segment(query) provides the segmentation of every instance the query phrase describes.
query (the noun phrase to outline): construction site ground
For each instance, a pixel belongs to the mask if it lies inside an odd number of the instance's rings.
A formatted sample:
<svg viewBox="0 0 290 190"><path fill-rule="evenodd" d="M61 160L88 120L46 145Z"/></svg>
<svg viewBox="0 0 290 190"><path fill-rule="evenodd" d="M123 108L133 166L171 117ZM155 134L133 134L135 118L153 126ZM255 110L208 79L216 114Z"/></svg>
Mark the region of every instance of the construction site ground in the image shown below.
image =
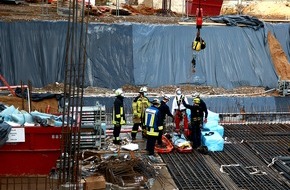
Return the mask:
<svg viewBox="0 0 290 190"><path fill-rule="evenodd" d="M290 189L289 180L285 179L287 171L282 170L290 168L288 160L285 168L280 162L272 162L272 159L281 156L285 159L290 156L287 147L289 144L289 124L281 124L273 123L271 124L244 124L224 125L225 129L225 151L221 152L212 152L206 155L202 154L197 151L187 154L179 154L175 152L169 155L158 155L162 160L166 160L166 164L162 162L154 165L161 166L159 173L159 177L151 188L152 190L169 189L242 189ZM68 17L58 16L55 3L45 5L40 3L31 3L27 2L17 5L0 3L0 20L6 22L30 21L39 20L66 20ZM112 15L109 11L98 15L90 15L90 22L101 22L110 23L131 22L161 24L177 24L183 20L183 15L175 13L170 15L160 16L157 10L148 9L143 6L131 8L132 15L123 16L118 16ZM234 89L224 89L207 86L181 85L184 94L188 95L195 91L199 92L203 95L260 96L279 96L278 92L274 91L267 92L267 87L255 87L247 86ZM265 2L257 2L250 6L246 6L241 8L243 14L248 14L262 19L287 20L290 16L290 11L289 4L276 1L270 5ZM278 41L270 33L268 37L272 57L277 73L283 78L289 80L290 67L286 56ZM33 88L32 92L43 93L49 92L54 93L62 93L64 88L63 84L58 82L48 85L42 88ZM51 111L57 110L57 101L54 99L33 103L33 109L45 112L48 104L51 106ZM85 95L89 95L108 96L112 93L112 89L101 88L97 87L88 87L84 89ZM177 86L174 85L155 88L149 88L149 93L161 95L162 93L173 94ZM22 100L21 98L4 96L1 101L8 105L13 105L20 108L26 100ZM127 95L131 95L139 91L140 86L124 85L123 89ZM234 8L224 8L223 13L229 14L236 13ZM139 136L137 141L143 151L145 141ZM141 9L147 11L141 15ZM227 165L223 168L220 166Z"/></svg>

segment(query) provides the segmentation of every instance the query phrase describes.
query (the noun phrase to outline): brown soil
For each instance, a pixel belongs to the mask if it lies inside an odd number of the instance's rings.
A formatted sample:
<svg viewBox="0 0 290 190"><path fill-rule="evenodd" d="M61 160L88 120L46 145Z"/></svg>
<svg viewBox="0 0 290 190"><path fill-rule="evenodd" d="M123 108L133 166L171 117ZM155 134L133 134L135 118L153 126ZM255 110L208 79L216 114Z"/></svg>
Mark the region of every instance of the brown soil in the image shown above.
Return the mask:
<svg viewBox="0 0 290 190"><path fill-rule="evenodd" d="M275 38L273 34L269 32L268 35L268 42L270 47L269 47L273 63L277 73L281 80L290 80L290 74L289 76L290 70L290 65L288 62L287 56L286 55L277 39Z"/></svg>
<svg viewBox="0 0 290 190"><path fill-rule="evenodd" d="M147 7L143 4L136 6L130 6L121 4L121 7L125 10L129 11L132 14L126 15L115 16L114 11L116 7L115 5L97 7L93 8L89 17L89 22L103 22L108 23L131 22L145 23L168 24L178 24L181 20L182 15L174 12L170 12L165 15L161 15L161 9L157 10ZM51 4L42 4L40 0L37 4L32 2L38 2L35 0L16 5L14 4L5 4L0 2L0 16L1 20L6 21L11 21L22 20L26 21L33 20L67 20L67 16L61 16L57 11L57 1L53 0ZM245 5L226 7L223 6L221 10L221 15L233 14L238 14L237 10L240 9L240 13L244 15L254 16L260 19L286 19L286 20L290 18L290 2L261 2L257 1L249 4L250 5ZM103 11L99 11L102 9Z"/></svg>
<svg viewBox="0 0 290 190"><path fill-rule="evenodd" d="M37 111L45 113L57 113L58 111L58 103L56 99L52 98L51 99L47 99L37 102L31 102L31 111ZM30 111L29 110L29 106L27 102L27 100L17 97L7 96L1 96L0 102L4 103L5 105L10 106L12 105L20 110Z"/></svg>

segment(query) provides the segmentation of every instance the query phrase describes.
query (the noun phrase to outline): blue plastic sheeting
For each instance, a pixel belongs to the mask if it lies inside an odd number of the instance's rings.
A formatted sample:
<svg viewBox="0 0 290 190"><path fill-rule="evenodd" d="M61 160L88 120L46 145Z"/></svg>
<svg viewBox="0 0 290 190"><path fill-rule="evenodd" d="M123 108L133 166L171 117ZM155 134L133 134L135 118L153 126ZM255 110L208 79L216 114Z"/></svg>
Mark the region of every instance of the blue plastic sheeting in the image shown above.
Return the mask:
<svg viewBox="0 0 290 190"><path fill-rule="evenodd" d="M247 113L260 112L289 112L290 101L290 97L208 97L203 99L207 105L208 110L217 113L240 113L241 109L244 109ZM105 106L107 111L111 113L113 104L115 97L84 97L84 106L95 106L97 100L100 104ZM125 97L124 100L124 113L132 113L132 104L133 98L129 98ZM167 103L171 110L173 98ZM188 98L189 103L192 104L192 99ZM149 97L150 100L152 100L156 97Z"/></svg>
<svg viewBox="0 0 290 190"><path fill-rule="evenodd" d="M14 22L10 23L0 22L0 60L1 72L10 85L18 85L22 80L25 84L29 79L35 87L42 87L55 82L64 82L65 57L67 22ZM131 39L132 33L132 25L120 25L90 24L88 30L88 40L86 52L87 60L85 78L85 86L95 86L111 88L118 87L127 84L134 84L134 81L132 72L133 68L132 56L132 43Z"/></svg>
<svg viewBox="0 0 290 190"><path fill-rule="evenodd" d="M109 25L103 24L90 24L88 30L87 58L86 81L86 86L95 86L111 88L117 88L126 84L134 84L134 79L132 73L134 68L133 63L133 57L132 34L132 25L120 24L122 25L116 24Z"/></svg>
<svg viewBox="0 0 290 190"><path fill-rule="evenodd" d="M224 145L224 140L219 134L219 133L212 131L213 132L205 131L200 132L202 133L201 137L202 145L207 147L209 151L223 151Z"/></svg>
<svg viewBox="0 0 290 190"><path fill-rule="evenodd" d="M48 84L58 81L63 81L65 53L65 47L67 26L66 22L9 22L11 23L0 22L0 73L3 75L10 85L19 85L21 80L26 84L29 79L34 87L42 87Z"/></svg>
<svg viewBox="0 0 290 190"><path fill-rule="evenodd" d="M5 122L1 122L0 125L0 147L4 145L8 139L8 136L12 128L10 125Z"/></svg>
<svg viewBox="0 0 290 190"><path fill-rule="evenodd" d="M264 23L256 18L251 16L245 15L219 15L221 16L212 17L209 19L215 22L222 23L224 23L229 26L237 26L238 24L242 24L254 29L257 30L264 26Z"/></svg>
<svg viewBox="0 0 290 190"><path fill-rule="evenodd" d="M86 57L85 86L94 86L110 88L117 88L124 85L147 85L151 87L157 87L165 85L178 85L186 83L198 85L206 85L216 87L223 87L229 89L242 86L261 86L273 88L277 86L277 76L269 52L267 40L267 31L272 31L282 45L282 46L289 59L290 52L289 47L290 42L289 38L290 24L267 24L262 28L256 31L248 27L204 26L201 31L201 35L207 43L206 49L198 53L196 60L197 64L195 73L191 73L191 61L193 52L191 48L191 44L196 34L196 28L192 26L168 25L150 25L126 23L116 24L107 24L91 23L88 28L88 34L86 50ZM6 79L10 85L18 85L22 80L25 84L29 79L34 87L42 87L55 82L63 82L66 50L67 22L59 21L57 22L0 22L0 72Z"/></svg>
<svg viewBox="0 0 290 190"><path fill-rule="evenodd" d="M289 112L290 98L288 97L216 97L212 98L204 98L205 103L207 104L207 108L212 111L214 112L221 113L239 113L243 109L247 112Z"/></svg>
<svg viewBox="0 0 290 190"><path fill-rule="evenodd" d="M196 68L197 72L193 74L191 71L191 63L192 56L191 43L195 35L195 31L194 27L184 26L151 26L151 30L143 32L145 26L134 26L134 31L139 34L137 39L134 40L134 55L142 55L134 57L134 63L138 63L139 67L134 69L135 81L136 84L147 84L154 87L162 85L189 83L200 85L206 85L218 87L223 87L229 89L241 86L261 86L276 87L277 83L277 76L275 72L269 51L264 30L260 30L256 31L250 28L232 27L219 27L213 26L203 27L201 34L204 39L207 43L206 49L198 53L196 60L197 64ZM142 40L145 38L149 40Z"/></svg>

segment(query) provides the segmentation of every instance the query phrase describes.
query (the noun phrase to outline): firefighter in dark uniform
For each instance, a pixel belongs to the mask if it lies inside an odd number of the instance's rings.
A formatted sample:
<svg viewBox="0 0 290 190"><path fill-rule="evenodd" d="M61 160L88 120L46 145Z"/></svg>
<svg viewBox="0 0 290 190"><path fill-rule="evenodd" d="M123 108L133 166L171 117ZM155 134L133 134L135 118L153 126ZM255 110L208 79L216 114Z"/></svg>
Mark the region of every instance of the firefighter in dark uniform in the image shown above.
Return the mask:
<svg viewBox="0 0 290 190"><path fill-rule="evenodd" d="M193 148L197 148L201 146L201 129L203 125L203 123L206 123L207 121L208 111L203 109L202 106L200 104L200 98L194 98L193 101L193 105L186 104L185 100L183 103L186 108L190 109L191 113L191 119L190 117L191 123L191 140L193 143Z"/></svg>
<svg viewBox="0 0 290 190"><path fill-rule="evenodd" d="M200 93L196 92L195 91L192 95L193 100L195 98L199 98L200 100L200 106L201 106L203 110L207 111L207 107L205 102L203 100L202 98L201 100Z"/></svg>
<svg viewBox="0 0 290 190"><path fill-rule="evenodd" d="M162 136L166 127L166 115L172 118L172 119L174 123L174 117L171 112L169 106L168 107L167 103L170 99L169 96L165 95L164 95L159 108L161 116L163 126L163 130L159 132L159 137L158 135L157 143L159 147L163 147L162 144Z"/></svg>
<svg viewBox="0 0 290 190"><path fill-rule="evenodd" d="M152 103L153 105L145 110L145 125L147 128L147 140L146 149L148 152L148 154L154 156L155 143L156 143L159 133L159 132L163 130L161 114L160 115L160 111L158 108L160 105L160 100L158 99L154 99Z"/></svg>
<svg viewBox="0 0 290 190"><path fill-rule="evenodd" d="M133 114L133 125L131 133L132 140L136 140L136 138L139 126L142 128L142 137L145 138L146 136L146 128L144 124L145 114L145 110L151 105L149 99L145 96L147 96L147 87L141 87L139 91L139 95L134 99L132 104Z"/></svg>
<svg viewBox="0 0 290 190"><path fill-rule="evenodd" d="M121 126L127 123L125 117L123 100L124 98L123 90L120 88L116 90L115 91L115 95L116 97L114 102L113 113L113 122L114 126L113 133L113 143L116 144L120 144L121 142L121 140L119 136L121 131Z"/></svg>

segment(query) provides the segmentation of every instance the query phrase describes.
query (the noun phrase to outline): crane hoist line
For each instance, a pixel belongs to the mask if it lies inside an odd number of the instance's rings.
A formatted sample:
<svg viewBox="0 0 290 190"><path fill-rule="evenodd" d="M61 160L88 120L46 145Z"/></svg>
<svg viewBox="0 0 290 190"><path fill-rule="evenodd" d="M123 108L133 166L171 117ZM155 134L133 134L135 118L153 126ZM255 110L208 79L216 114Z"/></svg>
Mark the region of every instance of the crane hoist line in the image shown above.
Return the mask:
<svg viewBox="0 0 290 190"><path fill-rule="evenodd" d="M196 62L197 53L202 50L206 48L206 42L202 39L201 35L200 35L203 22L203 10L201 6L200 0L199 0L199 4L197 9L196 12L196 30L197 28L196 36L193 42L192 43L192 50L194 51L192 61L191 60L192 66L192 71L194 74L195 70Z"/></svg>

